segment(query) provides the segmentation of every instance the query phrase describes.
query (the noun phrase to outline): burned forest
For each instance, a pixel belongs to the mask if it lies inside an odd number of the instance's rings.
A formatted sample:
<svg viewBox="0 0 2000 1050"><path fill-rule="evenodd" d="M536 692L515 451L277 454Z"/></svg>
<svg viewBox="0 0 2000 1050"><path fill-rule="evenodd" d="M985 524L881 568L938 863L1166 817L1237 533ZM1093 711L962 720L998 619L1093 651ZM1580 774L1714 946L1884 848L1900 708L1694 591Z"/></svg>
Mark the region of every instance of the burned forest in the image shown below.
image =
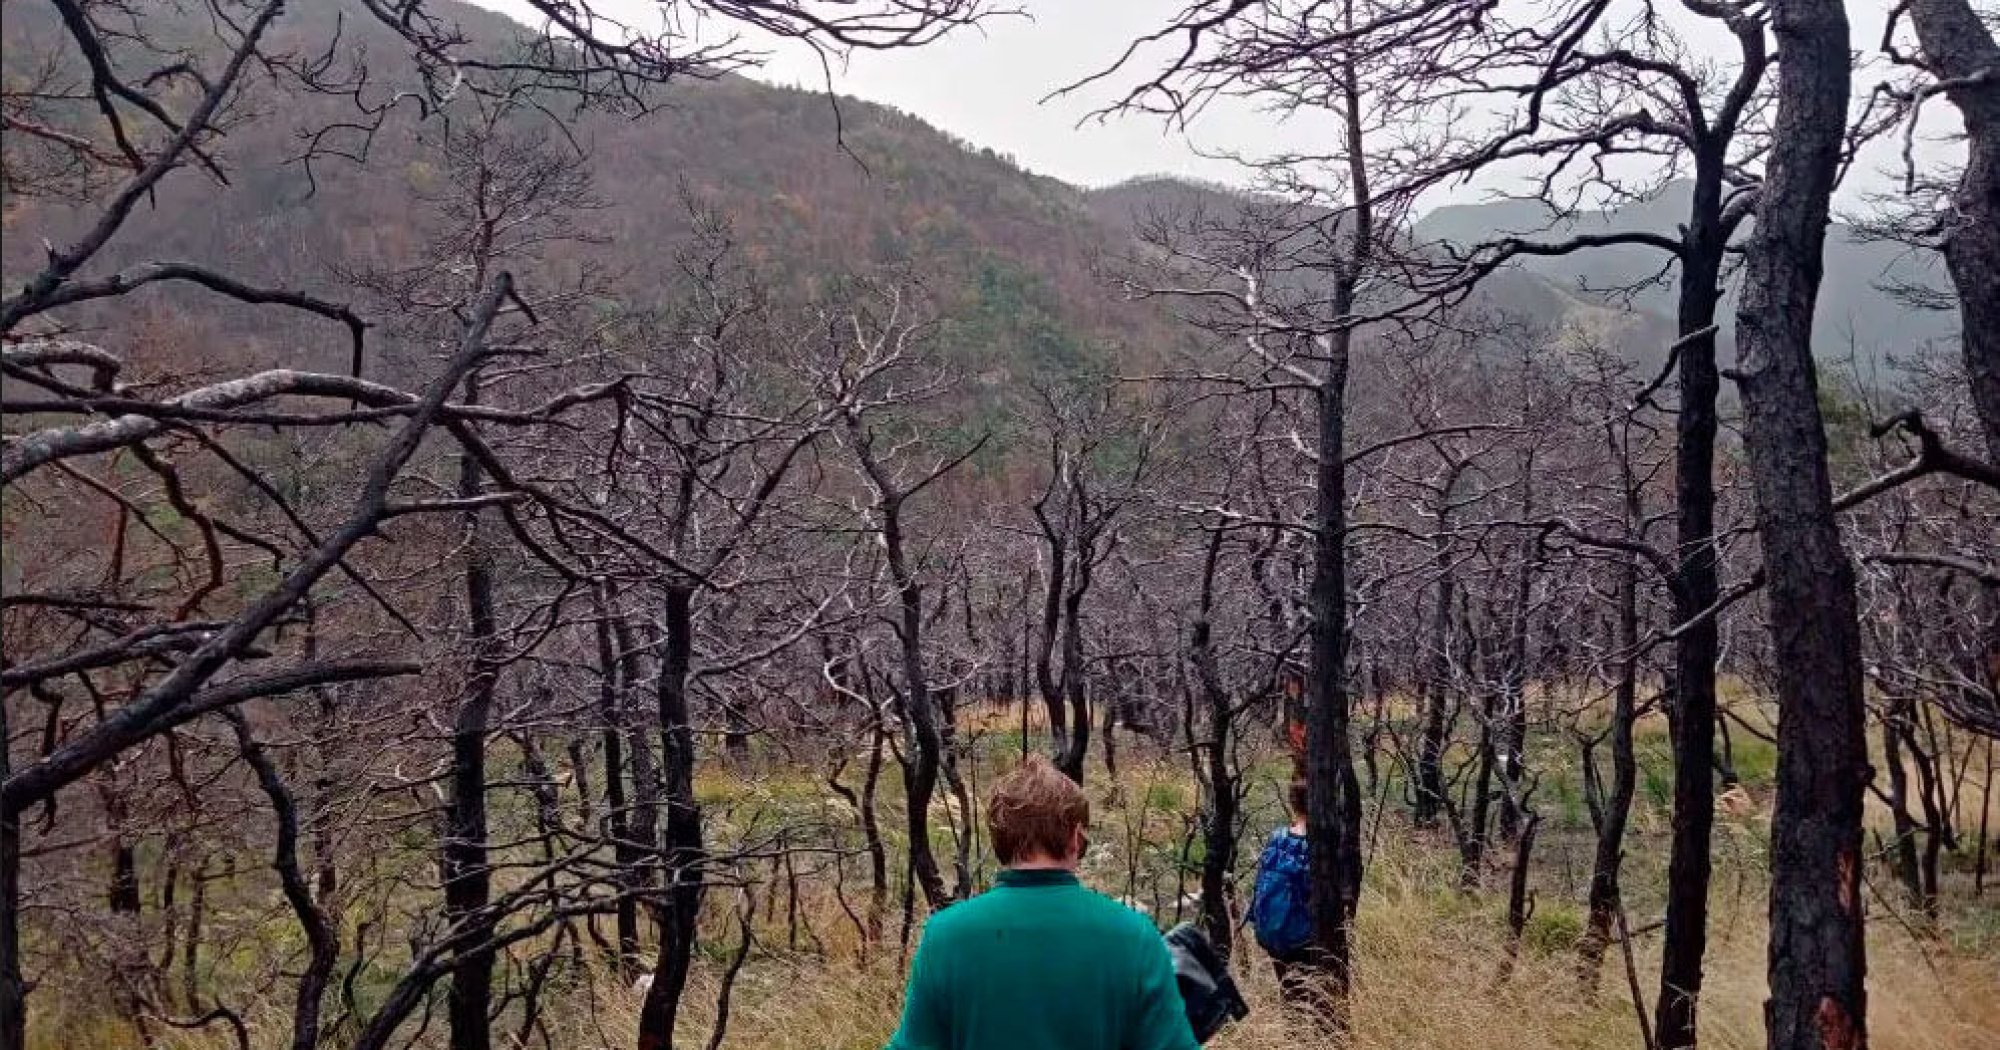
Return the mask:
<svg viewBox="0 0 2000 1050"><path fill-rule="evenodd" d="M1090 810L1063 870L1162 932L1203 942L1248 1003L1208 1043L1226 1050L2000 1050L2000 11L1982 0L1187 0L1076 6L1033 0L0 0L0 1050L922 1050L914 972L939 972L931 932L1021 872L995 793L1017 770L1051 770ZM1299 839L1298 944L1273 948L1266 867L1287 835Z"/></svg>

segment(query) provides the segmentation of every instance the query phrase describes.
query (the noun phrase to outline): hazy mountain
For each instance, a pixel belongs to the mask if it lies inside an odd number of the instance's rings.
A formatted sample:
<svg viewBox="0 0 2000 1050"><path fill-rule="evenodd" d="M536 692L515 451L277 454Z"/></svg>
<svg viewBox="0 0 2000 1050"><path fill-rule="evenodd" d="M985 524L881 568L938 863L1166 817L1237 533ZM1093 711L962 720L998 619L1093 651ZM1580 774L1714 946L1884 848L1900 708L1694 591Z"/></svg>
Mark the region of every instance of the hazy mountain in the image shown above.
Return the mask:
<svg viewBox="0 0 2000 1050"><path fill-rule="evenodd" d="M1823 283L1815 312L1815 350L1824 359L1846 359L1851 347L1865 367L1917 349L1931 341L1956 339L1957 321L1955 312L1913 309L1889 291L1899 286L1950 288L1940 260L1934 255L1913 252L1901 246L1865 240L1850 226L1837 223L1829 230ZM1471 245L1504 234L1519 234L1554 242L1579 234L1632 230L1675 235L1686 210L1691 186L1677 181L1655 197L1610 211L1589 211L1561 221L1541 203L1517 200L1442 207L1424 216L1415 229L1419 240ZM1585 299L1623 301L1620 289L1637 286L1629 300L1635 308L1672 317L1676 292L1670 270L1661 281L1665 257L1656 249L1640 246L1597 248L1568 256L1523 257L1519 267ZM1733 289L1721 320L1725 354L1733 337Z"/></svg>

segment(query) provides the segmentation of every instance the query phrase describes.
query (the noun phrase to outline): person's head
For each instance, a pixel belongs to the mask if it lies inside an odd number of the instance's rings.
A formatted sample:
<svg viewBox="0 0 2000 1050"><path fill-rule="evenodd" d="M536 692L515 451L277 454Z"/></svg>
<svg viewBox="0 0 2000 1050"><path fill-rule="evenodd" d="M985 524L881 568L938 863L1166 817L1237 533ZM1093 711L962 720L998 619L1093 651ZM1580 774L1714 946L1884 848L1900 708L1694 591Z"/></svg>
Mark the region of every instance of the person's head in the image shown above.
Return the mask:
<svg viewBox="0 0 2000 1050"><path fill-rule="evenodd" d="M1307 820L1309 812L1307 781L1302 777L1295 777L1290 782L1287 790L1286 799L1289 813L1294 823L1303 823Z"/></svg>
<svg viewBox="0 0 2000 1050"><path fill-rule="evenodd" d="M1001 863L1009 867L1075 867L1087 846L1086 832L1089 821L1089 803L1081 788L1040 755L1032 755L994 785L989 795L987 814L990 835Z"/></svg>

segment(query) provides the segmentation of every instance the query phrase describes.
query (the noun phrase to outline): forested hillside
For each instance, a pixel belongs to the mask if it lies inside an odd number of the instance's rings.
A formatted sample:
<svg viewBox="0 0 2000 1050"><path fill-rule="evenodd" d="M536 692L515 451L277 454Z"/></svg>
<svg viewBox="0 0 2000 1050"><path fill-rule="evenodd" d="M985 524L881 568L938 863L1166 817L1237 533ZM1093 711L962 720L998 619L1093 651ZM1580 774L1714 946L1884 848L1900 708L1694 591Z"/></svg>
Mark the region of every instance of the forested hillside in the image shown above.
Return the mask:
<svg viewBox="0 0 2000 1050"><path fill-rule="evenodd" d="M646 290L664 288L673 250L694 229L689 203L726 215L746 255L775 279L802 289L844 270L892 264L922 275L946 322L939 349L978 388L1019 391L1036 375L1153 371L1196 340L1157 305L1132 304L1115 286L1120 263L1140 250L1136 227L1159 215L1228 214L1244 199L1224 188L1184 184L1164 188L1144 180L1091 191L1025 172L1007 159L883 106L722 75L678 83L661 108L639 117L589 112L562 132L592 175L593 205L574 220L591 241L560 247L554 259L634 276L621 291L643 309L661 305ZM441 176L415 106L406 103L369 136L338 126L344 101L274 82L252 82L243 105L270 114L233 132L220 158L233 177L225 189L181 181L164 187L133 216L131 240L111 247L112 258L132 262L164 258L247 265L286 286L336 291L358 270L406 266L420 253ZM1546 326L1583 314L1631 338L1620 350L1638 360L1658 360L1665 332L1655 317L1613 318L1558 271L1549 280L1510 269L1477 290L1477 309ZM190 318L168 308L156 321L196 336L225 333L249 361L331 352L297 330L224 307ZM39 244L71 235L90 213L59 199L26 199L10 193L5 212L8 280L39 262ZM383 32L327 3L292 15L276 35L279 45L307 51L337 39L357 53L384 46ZM5 28L13 76L61 30L49 11L17 2ZM1451 238L1508 234L1505 209L1448 208ZM513 24L475 7L445 4L441 9L473 39L506 40ZM148 19L173 35L201 36L163 9ZM305 164L310 129L322 155Z"/></svg>
<svg viewBox="0 0 2000 1050"><path fill-rule="evenodd" d="M594 112L560 133L544 126L532 134L572 136L596 203L573 220L593 239L558 249L558 261L634 275L621 291L649 309L671 273L673 254L694 229L689 202L726 214L748 258L789 287L806 288L843 270L893 264L921 274L952 321L940 349L979 382L1019 384L1035 373L1105 369L1113 346L1156 346L1174 337L1153 311L1127 308L1093 275L1093 260L1129 241L1129 234L1093 222L1080 193L883 107L768 85L727 75L679 83L659 109L641 117ZM335 157L287 164L306 149L299 133L333 123L345 101L270 83L252 83L244 105L272 113L232 134L222 159L235 176L223 192L198 184L170 184L136 215L124 258L242 263L287 286L337 290L341 272L408 265L424 247L426 201L441 191L438 159L427 150L414 104L404 104L366 143L366 163ZM69 236L87 215L62 202L13 197L6 213L8 278L39 262L39 242ZM42 7L13 3L6 27L10 63L26 62L59 26ZM338 3L295 12L277 38L280 46L311 48L333 40ZM476 39L504 41L513 30L504 19L471 6L447 5L442 10ZM349 14L342 39L357 50L382 46L384 33ZM360 151L362 135L337 129L320 141L327 151ZM247 320L229 334L263 344L273 337L268 325ZM312 354L314 347L265 345L254 353ZM200 327L210 319L176 317L162 322Z"/></svg>

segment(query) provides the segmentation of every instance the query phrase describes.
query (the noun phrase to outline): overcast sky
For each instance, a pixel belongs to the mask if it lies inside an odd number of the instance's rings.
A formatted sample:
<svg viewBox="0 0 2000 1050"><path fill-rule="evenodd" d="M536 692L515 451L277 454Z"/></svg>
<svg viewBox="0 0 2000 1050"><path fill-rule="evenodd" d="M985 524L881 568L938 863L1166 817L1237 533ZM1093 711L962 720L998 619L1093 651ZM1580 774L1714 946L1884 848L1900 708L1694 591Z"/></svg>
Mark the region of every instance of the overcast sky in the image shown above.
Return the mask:
<svg viewBox="0 0 2000 1050"><path fill-rule="evenodd" d="M1135 37L1160 27L1183 6L1183 0L1015 0L1028 14L993 18L917 50L859 53L832 72L835 91L899 108L976 145L1007 154L1029 170L1088 186L1101 186L1144 174L1170 174L1232 184L1246 182L1242 166L1212 154L1230 151L1253 155L1296 145L1298 131L1243 103L1218 105L1183 135L1154 118L1131 116L1101 121L1089 117L1112 96L1105 87L1045 100L1045 96L1109 65ZM821 88L825 80L819 60L805 47L774 41L768 62L751 75L775 83ZM1900 162L1896 145L1884 144L1863 160L1844 195L1852 203L1864 191L1890 188ZM1872 54L1891 0L1850 0L1854 43ZM1714 21L1684 16L1684 32L1692 46L1712 49L1724 61L1736 54L1734 39ZM640 26L653 17L651 0L598 0L601 9ZM483 5L520 15L527 10L522 0L476 0ZM1918 158L1933 161L1948 155L1948 147L1926 142ZM1857 93L1874 82L1865 76L1856 78ZM1929 120L1925 128L1947 129L1946 120ZM1466 189L1462 199L1475 199L1487 191ZM1947 106L1936 103L1937 117L1947 116Z"/></svg>

